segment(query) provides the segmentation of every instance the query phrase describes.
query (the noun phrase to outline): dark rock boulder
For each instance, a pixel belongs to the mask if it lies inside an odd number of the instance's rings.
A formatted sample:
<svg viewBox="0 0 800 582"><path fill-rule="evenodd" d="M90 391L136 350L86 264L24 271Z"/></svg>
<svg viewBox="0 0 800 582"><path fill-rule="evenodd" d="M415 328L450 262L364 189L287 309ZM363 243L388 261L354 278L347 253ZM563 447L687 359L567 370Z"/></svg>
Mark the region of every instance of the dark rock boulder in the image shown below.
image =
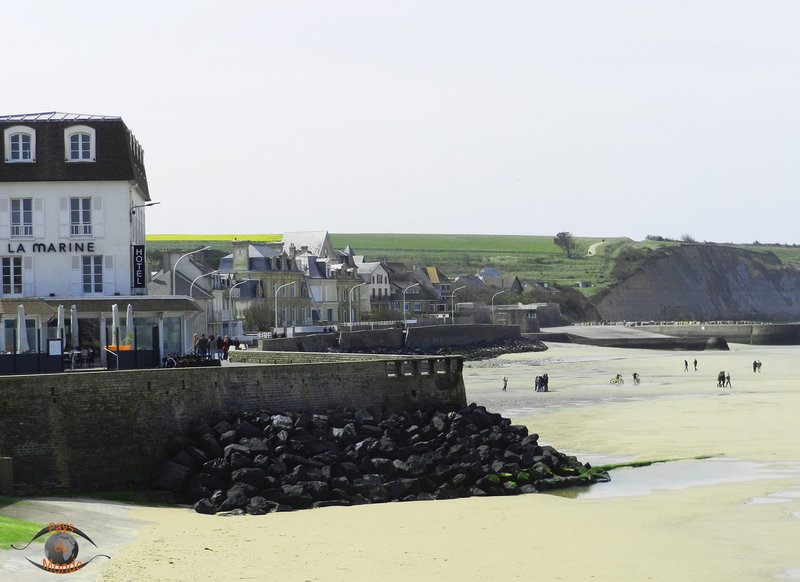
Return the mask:
<svg viewBox="0 0 800 582"><path fill-rule="evenodd" d="M455 411L424 409L385 415L371 410L348 408L324 413L244 413L216 422L212 428L204 420L192 423L188 442L152 476L154 487L180 493L201 512L225 511L231 514L261 514L282 510L407 500L448 499L468 496L513 495L593 483L607 479L607 475L579 462L575 457L561 454L552 447L538 445L539 435L474 403Z"/></svg>

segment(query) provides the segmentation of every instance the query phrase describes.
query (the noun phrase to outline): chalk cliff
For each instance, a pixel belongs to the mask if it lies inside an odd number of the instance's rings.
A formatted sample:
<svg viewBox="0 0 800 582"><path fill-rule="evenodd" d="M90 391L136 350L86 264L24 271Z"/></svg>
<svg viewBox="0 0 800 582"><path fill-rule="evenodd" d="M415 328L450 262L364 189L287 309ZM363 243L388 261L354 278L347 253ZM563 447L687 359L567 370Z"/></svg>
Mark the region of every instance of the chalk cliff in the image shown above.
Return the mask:
<svg viewBox="0 0 800 582"><path fill-rule="evenodd" d="M721 245L705 244L689 244L661 250L651 257L631 276L598 294L593 299L602 320L613 321L635 321L639 320L684 321L738 320L779 322L800 321L800 270L784 263L771 252L755 252Z"/></svg>

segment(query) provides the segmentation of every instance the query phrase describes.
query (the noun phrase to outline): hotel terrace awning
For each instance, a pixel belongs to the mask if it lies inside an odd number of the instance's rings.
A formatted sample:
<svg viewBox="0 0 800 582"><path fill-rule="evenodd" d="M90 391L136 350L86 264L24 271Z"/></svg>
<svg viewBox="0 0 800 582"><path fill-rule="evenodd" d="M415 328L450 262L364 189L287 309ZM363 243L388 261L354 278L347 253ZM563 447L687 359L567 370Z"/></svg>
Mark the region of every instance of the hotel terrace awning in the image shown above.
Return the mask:
<svg viewBox="0 0 800 582"><path fill-rule="evenodd" d="M69 306L76 305L78 310L81 315L96 313L111 313L113 304L130 304L137 315L143 315L147 313L174 312L194 313L204 310L194 301L185 297L112 296L107 297L89 297L85 298L73 297L29 298L6 298L0 299L0 316L11 316L16 317L18 305L23 305L25 312L27 316L43 316L47 318L56 316L59 305Z"/></svg>

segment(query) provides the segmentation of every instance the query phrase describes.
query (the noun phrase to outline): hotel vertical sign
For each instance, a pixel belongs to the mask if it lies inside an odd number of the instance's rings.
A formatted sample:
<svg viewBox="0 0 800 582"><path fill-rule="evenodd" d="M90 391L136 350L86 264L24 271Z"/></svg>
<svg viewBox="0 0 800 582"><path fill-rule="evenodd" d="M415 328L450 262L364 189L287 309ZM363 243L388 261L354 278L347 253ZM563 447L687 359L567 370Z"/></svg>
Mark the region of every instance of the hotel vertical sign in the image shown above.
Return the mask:
<svg viewBox="0 0 800 582"><path fill-rule="evenodd" d="M146 282L145 269L146 265L145 256L145 245L132 245L133 253L133 289L141 289L146 287Z"/></svg>

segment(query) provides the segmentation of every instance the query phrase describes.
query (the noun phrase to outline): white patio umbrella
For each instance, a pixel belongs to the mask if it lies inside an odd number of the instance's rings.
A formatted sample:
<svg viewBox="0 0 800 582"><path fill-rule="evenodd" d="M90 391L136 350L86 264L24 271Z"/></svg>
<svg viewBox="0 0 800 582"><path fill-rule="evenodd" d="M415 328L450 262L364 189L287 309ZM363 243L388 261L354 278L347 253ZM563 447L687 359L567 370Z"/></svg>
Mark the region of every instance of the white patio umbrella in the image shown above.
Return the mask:
<svg viewBox="0 0 800 582"><path fill-rule="evenodd" d="M76 305L71 305L71 312L70 316L71 320L71 346L74 350L79 348L79 333L78 314Z"/></svg>
<svg viewBox="0 0 800 582"><path fill-rule="evenodd" d="M63 341L65 334L65 312L64 305L60 304L58 307L57 316L57 338Z"/></svg>
<svg viewBox="0 0 800 582"><path fill-rule="evenodd" d="M119 340L118 333L119 335L120 322L118 306L117 304L112 304L112 345L117 346L119 345L118 338Z"/></svg>
<svg viewBox="0 0 800 582"><path fill-rule="evenodd" d="M24 306L20 304L17 309L17 352L22 353L30 351L27 335L27 330Z"/></svg>
<svg viewBox="0 0 800 582"><path fill-rule="evenodd" d="M135 329L133 315L133 306L128 303L126 313L126 334L125 343L132 345L135 333Z"/></svg>

